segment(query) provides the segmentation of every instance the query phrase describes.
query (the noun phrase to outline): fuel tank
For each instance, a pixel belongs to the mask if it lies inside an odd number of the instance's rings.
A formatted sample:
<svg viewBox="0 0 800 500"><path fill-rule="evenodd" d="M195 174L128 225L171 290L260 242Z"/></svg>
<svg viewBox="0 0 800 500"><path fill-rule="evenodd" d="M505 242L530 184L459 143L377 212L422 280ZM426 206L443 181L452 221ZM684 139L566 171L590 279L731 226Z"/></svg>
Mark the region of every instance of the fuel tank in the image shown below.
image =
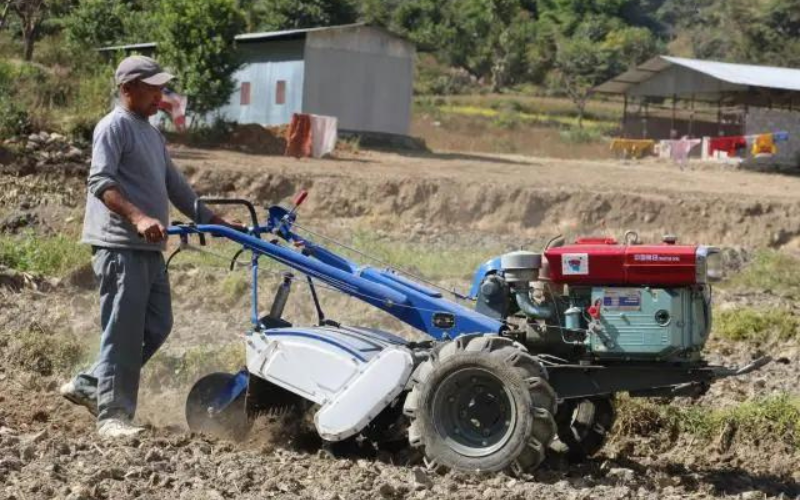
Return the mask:
<svg viewBox="0 0 800 500"><path fill-rule="evenodd" d="M646 245L620 245L614 239L594 238L579 239L573 244L549 249L545 251L550 276L542 276L553 282L561 284L595 286L644 286L677 287L704 284L717 278L717 261L719 257L719 250L713 247L667 243Z"/></svg>

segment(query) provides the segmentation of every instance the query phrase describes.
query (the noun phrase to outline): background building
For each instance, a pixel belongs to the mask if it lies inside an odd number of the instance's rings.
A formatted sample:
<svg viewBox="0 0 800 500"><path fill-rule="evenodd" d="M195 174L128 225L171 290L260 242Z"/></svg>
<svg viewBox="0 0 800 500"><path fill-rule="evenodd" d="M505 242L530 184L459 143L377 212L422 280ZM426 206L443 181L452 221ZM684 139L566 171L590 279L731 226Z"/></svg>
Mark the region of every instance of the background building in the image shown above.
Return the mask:
<svg viewBox="0 0 800 500"><path fill-rule="evenodd" d="M623 95L625 100L622 123L622 135L629 138L670 139L673 130L678 136L705 137L750 135L781 131L789 131L789 141L780 145L774 160L796 165L800 157L800 69L749 65L662 56L658 56L598 86L595 90L602 93Z"/></svg>
<svg viewBox="0 0 800 500"><path fill-rule="evenodd" d="M385 29L358 24L341 26L237 35L237 46L246 64L234 75L237 85L229 103L217 111L224 119L244 124L280 125L288 123L295 112L334 116L338 118L340 131L408 135L410 127L414 71L415 47L411 42ZM155 43L106 47L103 51L135 51L146 54L158 51Z"/></svg>

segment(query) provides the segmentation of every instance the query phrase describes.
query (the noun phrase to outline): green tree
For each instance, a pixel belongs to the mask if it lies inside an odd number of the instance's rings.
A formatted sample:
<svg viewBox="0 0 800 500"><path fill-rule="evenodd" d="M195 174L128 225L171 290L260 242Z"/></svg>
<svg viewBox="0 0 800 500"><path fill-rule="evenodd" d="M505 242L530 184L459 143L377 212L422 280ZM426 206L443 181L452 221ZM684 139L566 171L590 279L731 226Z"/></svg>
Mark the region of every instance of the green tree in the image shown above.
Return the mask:
<svg viewBox="0 0 800 500"><path fill-rule="evenodd" d="M178 85L189 98L192 112L195 117L203 115L227 103L235 87L232 75L240 67L241 63L235 52L235 36L243 31L245 24L244 17L233 0L171 0L162 3L159 15L161 20L158 36L159 55L163 63L170 67L178 78Z"/></svg>
<svg viewBox="0 0 800 500"><path fill-rule="evenodd" d="M621 73L651 58L660 52L660 46L652 32L645 28L629 27L624 27L608 33L603 42L603 46L611 53L610 71L615 74Z"/></svg>
<svg viewBox="0 0 800 500"><path fill-rule="evenodd" d="M256 13L255 22L257 29L268 31L279 30L308 28L339 25L353 23L358 19L358 11L354 3L350 0L258 0L253 2L252 7Z"/></svg>
<svg viewBox="0 0 800 500"><path fill-rule="evenodd" d="M527 47L533 40L532 21L530 13L523 9L519 0L460 0L449 4L448 16L453 27L454 35L444 42L442 50L451 63L465 69L477 78L489 77L494 91L522 79L527 72Z"/></svg>
<svg viewBox="0 0 800 500"><path fill-rule="evenodd" d="M451 40L455 33L447 1L427 0L406 0L400 4L394 12L392 24L394 28L405 35L416 44L420 51L433 52L442 51L447 40Z"/></svg>
<svg viewBox="0 0 800 500"><path fill-rule="evenodd" d="M65 20L64 25L68 42L84 48L95 48L110 45L120 41L124 35L124 20L130 13L125 4L119 0L82 0Z"/></svg>
<svg viewBox="0 0 800 500"><path fill-rule="evenodd" d="M587 103L592 93L593 88L609 77L611 68L612 58L607 49L588 39L582 38L564 38L558 42L555 60L555 68L551 76L550 85L552 89L566 93L576 106L578 110L578 127L583 129L583 120Z"/></svg>

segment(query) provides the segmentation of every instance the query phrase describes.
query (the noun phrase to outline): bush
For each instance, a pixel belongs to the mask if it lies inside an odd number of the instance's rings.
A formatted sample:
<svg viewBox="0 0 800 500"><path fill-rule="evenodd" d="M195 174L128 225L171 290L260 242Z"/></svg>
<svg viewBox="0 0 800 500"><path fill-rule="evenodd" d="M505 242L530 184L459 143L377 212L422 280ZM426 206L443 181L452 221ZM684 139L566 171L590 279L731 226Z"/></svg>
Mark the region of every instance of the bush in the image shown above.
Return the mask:
<svg viewBox="0 0 800 500"><path fill-rule="evenodd" d="M734 341L750 341L761 342L773 338L781 340L786 340L797 337L800 326L800 320L789 312L779 309L773 309L757 310L749 308L738 308L716 313L714 320L714 330L717 336Z"/></svg>
<svg viewBox="0 0 800 500"><path fill-rule="evenodd" d="M27 111L7 97L0 96L0 139L23 136L28 134L32 131L31 119Z"/></svg>
<svg viewBox="0 0 800 500"><path fill-rule="evenodd" d="M492 124L496 127L508 130L513 130L518 128L522 124L522 120L518 111L506 109L502 109L492 121Z"/></svg>

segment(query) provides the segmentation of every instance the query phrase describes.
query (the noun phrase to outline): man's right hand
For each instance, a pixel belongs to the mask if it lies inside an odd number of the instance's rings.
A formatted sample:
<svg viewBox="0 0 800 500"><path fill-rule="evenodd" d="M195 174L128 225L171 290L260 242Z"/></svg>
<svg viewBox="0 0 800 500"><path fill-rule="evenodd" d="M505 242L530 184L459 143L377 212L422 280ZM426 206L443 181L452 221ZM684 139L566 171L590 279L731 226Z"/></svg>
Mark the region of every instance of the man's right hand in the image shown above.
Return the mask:
<svg viewBox="0 0 800 500"><path fill-rule="evenodd" d="M167 230L160 222L160 221L154 218L146 216L140 216L135 222L135 226L139 235L145 238L148 243L157 243L167 239Z"/></svg>

